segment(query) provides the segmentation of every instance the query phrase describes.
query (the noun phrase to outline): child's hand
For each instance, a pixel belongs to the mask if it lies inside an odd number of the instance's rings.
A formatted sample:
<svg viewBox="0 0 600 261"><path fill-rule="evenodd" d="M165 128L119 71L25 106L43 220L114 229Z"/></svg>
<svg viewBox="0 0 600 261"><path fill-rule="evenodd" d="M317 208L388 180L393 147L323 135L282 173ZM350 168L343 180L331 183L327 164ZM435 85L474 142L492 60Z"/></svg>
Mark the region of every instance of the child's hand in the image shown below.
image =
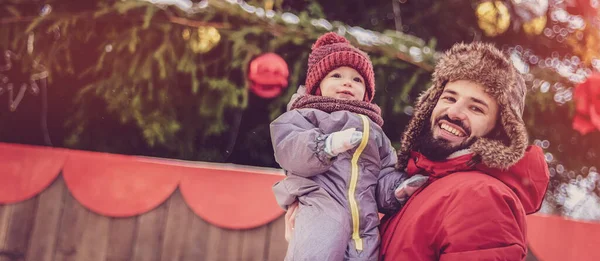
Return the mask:
<svg viewBox="0 0 600 261"><path fill-rule="evenodd" d="M353 148L357 146L361 141L363 132L357 131L356 132L356 128L350 128L345 130L332 133L333 134L329 135L325 142L325 146L324 150L329 156L334 157L341 153Z"/></svg>
<svg viewBox="0 0 600 261"><path fill-rule="evenodd" d="M421 175L417 174L409 178L400 184L396 190L395 191L395 196L400 202L405 203L412 194L422 186L425 184L428 179L428 177Z"/></svg>

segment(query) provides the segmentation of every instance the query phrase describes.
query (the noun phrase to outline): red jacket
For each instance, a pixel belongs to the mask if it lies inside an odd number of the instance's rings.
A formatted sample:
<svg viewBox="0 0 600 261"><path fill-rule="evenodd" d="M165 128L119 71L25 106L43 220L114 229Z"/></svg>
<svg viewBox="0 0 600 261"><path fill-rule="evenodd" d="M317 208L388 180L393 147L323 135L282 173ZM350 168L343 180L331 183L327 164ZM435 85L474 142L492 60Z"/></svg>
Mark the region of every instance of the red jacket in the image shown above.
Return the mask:
<svg viewBox="0 0 600 261"><path fill-rule="evenodd" d="M524 260L527 252L526 239L526 215L539 211L549 180L549 172L542 150L535 146L530 146L521 160L506 171L488 168L482 165L467 167L472 154L465 155L442 162L432 162L418 153L412 152L407 169L409 175L420 173L430 177L426 185L414 194L401 211L392 216L386 216L380 226L382 238L380 253L380 260L407 260L411 261L430 260L452 261L485 260Z"/></svg>

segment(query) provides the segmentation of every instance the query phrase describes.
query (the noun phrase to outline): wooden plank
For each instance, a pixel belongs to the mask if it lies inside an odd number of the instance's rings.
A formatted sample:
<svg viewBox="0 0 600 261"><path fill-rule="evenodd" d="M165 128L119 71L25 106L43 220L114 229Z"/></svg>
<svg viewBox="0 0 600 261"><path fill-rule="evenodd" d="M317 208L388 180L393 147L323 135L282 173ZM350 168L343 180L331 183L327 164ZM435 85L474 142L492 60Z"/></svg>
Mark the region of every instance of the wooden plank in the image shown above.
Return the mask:
<svg viewBox="0 0 600 261"><path fill-rule="evenodd" d="M10 216L12 212L12 205L7 205L9 204L1 205L0 203L0 251L4 250L5 245L8 237L9 219Z"/></svg>
<svg viewBox="0 0 600 261"><path fill-rule="evenodd" d="M266 225L261 227L248 230L241 231L242 241L242 247L241 254L242 260L253 261L261 261L265 260L266 253L265 252L267 244L268 236L268 226Z"/></svg>
<svg viewBox="0 0 600 261"><path fill-rule="evenodd" d="M216 260L242 260L241 254L242 244L242 240L241 231L235 230L224 229L211 225L209 228L208 239L208 243L206 256L205 260L209 261Z"/></svg>
<svg viewBox="0 0 600 261"><path fill-rule="evenodd" d="M8 252L5 246L8 239L10 221L10 217L12 213L12 205L7 204L5 205L0 205L0 261L11 260L12 255Z"/></svg>
<svg viewBox="0 0 600 261"><path fill-rule="evenodd" d="M60 220L60 224L58 228L58 234L56 247L56 251L54 256L54 260L59 261L77 261L76 256L79 244L81 242L87 223L87 219L90 212L83 207L80 203L76 201L70 193L68 189L64 189L64 209Z"/></svg>
<svg viewBox="0 0 600 261"><path fill-rule="evenodd" d="M133 217L125 218L115 218L111 219L109 237L107 249L106 261L130 261L133 254L133 246L135 241L135 237L137 228L137 216Z"/></svg>
<svg viewBox="0 0 600 261"><path fill-rule="evenodd" d="M106 252L108 243L109 225L110 218L88 211L86 222L81 239L81 240L76 246L76 251L75 260L96 261L104 261L106 258Z"/></svg>
<svg viewBox="0 0 600 261"><path fill-rule="evenodd" d="M209 239L208 235L208 231L210 224L203 220L195 214L194 214L190 216L190 220L191 219L185 243L184 251L183 260L188 261L205 260L207 249L207 243Z"/></svg>
<svg viewBox="0 0 600 261"><path fill-rule="evenodd" d="M161 249L163 242L163 234L165 227L165 216L167 208L166 200L163 204L152 210L139 216L138 221L136 237L133 250L133 256L132 260L137 261L159 261L161 257Z"/></svg>
<svg viewBox="0 0 600 261"><path fill-rule="evenodd" d="M285 226L284 215L267 225L268 227L268 238L266 248L267 246L267 255L265 260L274 261L279 261L284 259L287 249L288 244L285 240L285 236L284 234L285 230Z"/></svg>
<svg viewBox="0 0 600 261"><path fill-rule="evenodd" d="M0 246L0 261L11 260L24 260L28 247L34 222L37 206L38 197L36 197L10 205L11 209L8 219L8 225L3 246Z"/></svg>
<svg viewBox="0 0 600 261"><path fill-rule="evenodd" d="M60 177L54 181L52 185L41 193L39 196L36 214L31 238L26 257L27 260L45 261L49 261L53 260L59 223L63 210L64 203L63 201L65 186L63 179Z"/></svg>
<svg viewBox="0 0 600 261"><path fill-rule="evenodd" d="M176 260L181 260L184 258L186 238L190 227L192 217L194 214L185 203L180 191L178 190L173 193L168 202L168 212L166 216L166 224L164 234L164 240L161 253L161 260L165 261Z"/></svg>

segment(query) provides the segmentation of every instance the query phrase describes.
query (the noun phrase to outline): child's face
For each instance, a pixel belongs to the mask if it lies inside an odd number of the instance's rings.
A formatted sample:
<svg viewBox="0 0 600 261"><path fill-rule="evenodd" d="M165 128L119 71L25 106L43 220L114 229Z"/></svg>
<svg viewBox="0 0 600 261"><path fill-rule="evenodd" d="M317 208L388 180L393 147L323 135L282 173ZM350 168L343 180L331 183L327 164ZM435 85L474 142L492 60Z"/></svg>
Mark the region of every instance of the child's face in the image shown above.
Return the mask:
<svg viewBox="0 0 600 261"><path fill-rule="evenodd" d="M363 100L365 93L365 82L363 77L353 68L343 66L335 69L328 73L319 85L322 96L346 100Z"/></svg>

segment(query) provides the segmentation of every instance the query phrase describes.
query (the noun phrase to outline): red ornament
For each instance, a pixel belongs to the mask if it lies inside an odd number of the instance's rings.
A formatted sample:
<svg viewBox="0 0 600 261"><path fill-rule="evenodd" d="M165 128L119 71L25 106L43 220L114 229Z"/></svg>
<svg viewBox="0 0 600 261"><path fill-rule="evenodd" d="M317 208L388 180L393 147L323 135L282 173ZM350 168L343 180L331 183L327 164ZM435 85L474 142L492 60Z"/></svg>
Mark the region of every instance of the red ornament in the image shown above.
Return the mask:
<svg viewBox="0 0 600 261"><path fill-rule="evenodd" d="M573 129L584 135L595 130L600 130L600 74L595 74L590 76L587 80L576 87L574 94L574 99L576 106L576 114L573 120Z"/></svg>
<svg viewBox="0 0 600 261"><path fill-rule="evenodd" d="M274 98L281 94L286 87L287 89L289 72L287 62L278 55L274 53L266 53L258 57L251 61L249 67L248 78L251 83L250 90L262 98Z"/></svg>
<svg viewBox="0 0 600 261"><path fill-rule="evenodd" d="M567 0L566 3L566 11L574 15L581 15L590 18L592 18L598 14L598 2L594 0Z"/></svg>

